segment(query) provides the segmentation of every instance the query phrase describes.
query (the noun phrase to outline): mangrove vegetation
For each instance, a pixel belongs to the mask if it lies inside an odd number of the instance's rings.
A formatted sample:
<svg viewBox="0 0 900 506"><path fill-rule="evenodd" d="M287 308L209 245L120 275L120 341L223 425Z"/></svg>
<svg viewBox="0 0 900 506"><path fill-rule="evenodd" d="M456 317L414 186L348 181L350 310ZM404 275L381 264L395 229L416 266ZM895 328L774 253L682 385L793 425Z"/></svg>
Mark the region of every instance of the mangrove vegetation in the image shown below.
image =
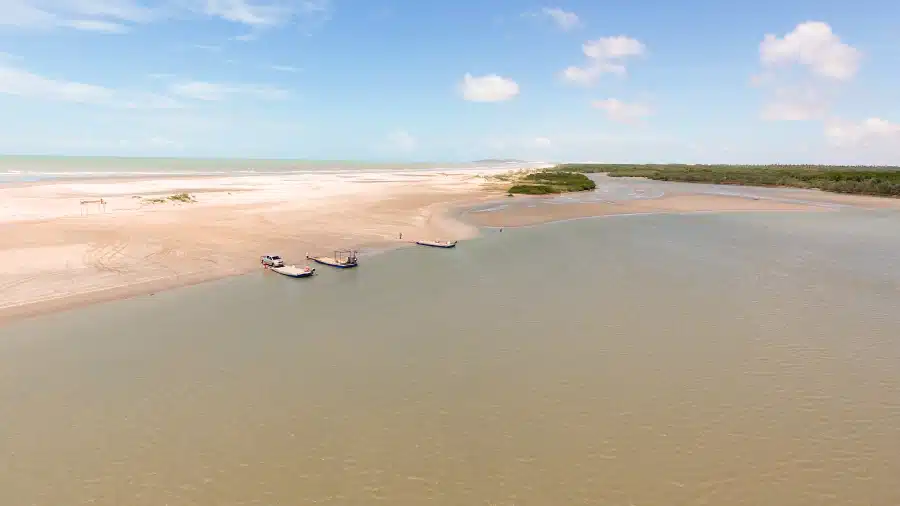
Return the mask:
<svg viewBox="0 0 900 506"><path fill-rule="evenodd" d="M555 167L556 171L587 173L606 173L613 177L644 177L655 180L681 182L807 188L840 193L900 197L900 167L793 165L697 165L675 164L563 164Z"/></svg>
<svg viewBox="0 0 900 506"><path fill-rule="evenodd" d="M509 194L540 195L593 190L597 186L592 179L580 172L553 170L543 170L524 175L517 178L514 185L507 190Z"/></svg>

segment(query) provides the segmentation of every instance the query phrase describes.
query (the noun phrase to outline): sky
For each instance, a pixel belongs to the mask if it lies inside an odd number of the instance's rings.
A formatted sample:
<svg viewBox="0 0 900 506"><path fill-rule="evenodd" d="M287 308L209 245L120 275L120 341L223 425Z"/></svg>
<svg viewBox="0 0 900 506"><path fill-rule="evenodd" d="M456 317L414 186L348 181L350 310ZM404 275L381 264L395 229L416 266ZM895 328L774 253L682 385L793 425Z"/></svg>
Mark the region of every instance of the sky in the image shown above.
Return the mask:
<svg viewBox="0 0 900 506"><path fill-rule="evenodd" d="M893 0L758 0L751 2L633 0L542 2L501 0L0 0L0 153L13 154L286 158L388 161L462 161L489 158L607 162L900 164L900 3Z"/></svg>

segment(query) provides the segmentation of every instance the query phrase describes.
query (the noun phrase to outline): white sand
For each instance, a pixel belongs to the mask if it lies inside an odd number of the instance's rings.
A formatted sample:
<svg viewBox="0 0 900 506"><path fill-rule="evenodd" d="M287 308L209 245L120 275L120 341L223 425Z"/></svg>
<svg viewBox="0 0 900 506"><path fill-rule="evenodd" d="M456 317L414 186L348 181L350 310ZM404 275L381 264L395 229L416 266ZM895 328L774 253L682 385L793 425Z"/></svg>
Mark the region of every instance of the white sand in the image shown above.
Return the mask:
<svg viewBox="0 0 900 506"><path fill-rule="evenodd" d="M328 253L332 248L400 245L417 238L438 237L453 240L474 236L476 229L444 217L447 206L475 201L493 195L484 176L509 171L505 168L486 170L326 172L319 173L181 178L173 177L115 180L64 181L0 187L0 319L65 307L81 303L133 295L244 272L258 267L258 256L271 251L301 263L305 252ZM147 199L167 197L185 191L197 201L150 203ZM105 204L82 204L82 200L104 200Z"/></svg>

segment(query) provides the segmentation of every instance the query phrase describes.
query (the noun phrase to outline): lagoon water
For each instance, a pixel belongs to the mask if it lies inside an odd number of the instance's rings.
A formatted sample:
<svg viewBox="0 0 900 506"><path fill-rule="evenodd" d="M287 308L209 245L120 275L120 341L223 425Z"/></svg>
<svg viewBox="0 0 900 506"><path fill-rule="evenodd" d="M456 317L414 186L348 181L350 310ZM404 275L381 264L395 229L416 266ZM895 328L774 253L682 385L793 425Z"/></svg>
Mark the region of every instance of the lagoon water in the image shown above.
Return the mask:
<svg viewBox="0 0 900 506"><path fill-rule="evenodd" d="M900 504L900 242L897 213L843 210L830 213L778 213L615 217L488 233L453 250L407 249L367 258L356 271L323 270L312 280L290 280L265 272L24 321L0 328L0 500L3 505L405 505L666 505L891 506Z"/></svg>

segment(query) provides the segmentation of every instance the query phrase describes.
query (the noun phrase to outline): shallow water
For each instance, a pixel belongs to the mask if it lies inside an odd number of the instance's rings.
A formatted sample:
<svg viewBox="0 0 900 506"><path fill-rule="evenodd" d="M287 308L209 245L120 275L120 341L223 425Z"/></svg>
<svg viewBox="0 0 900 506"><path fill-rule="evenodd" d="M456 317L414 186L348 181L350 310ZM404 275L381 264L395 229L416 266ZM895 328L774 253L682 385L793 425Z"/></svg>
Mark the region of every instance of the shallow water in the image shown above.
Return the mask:
<svg viewBox="0 0 900 506"><path fill-rule="evenodd" d="M48 505L441 504L550 505L896 505L900 497L900 254L897 213L846 210L834 213L615 217L492 233L451 250L409 249L369 258L355 271L322 270L317 278L295 281L264 273L53 315L0 328L0 487L0 505Z"/></svg>

